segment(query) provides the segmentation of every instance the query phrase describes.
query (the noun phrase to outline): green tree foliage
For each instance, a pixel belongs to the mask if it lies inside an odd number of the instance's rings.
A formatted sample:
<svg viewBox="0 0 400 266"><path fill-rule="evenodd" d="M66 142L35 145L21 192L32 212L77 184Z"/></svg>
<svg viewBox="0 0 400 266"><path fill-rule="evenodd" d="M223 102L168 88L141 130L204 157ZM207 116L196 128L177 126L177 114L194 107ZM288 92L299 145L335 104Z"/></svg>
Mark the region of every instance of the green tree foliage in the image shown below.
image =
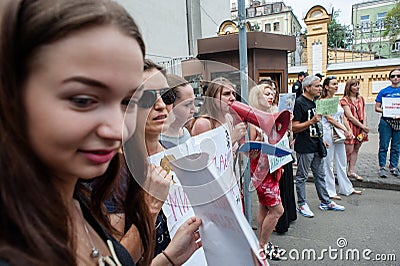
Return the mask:
<svg viewBox="0 0 400 266"><path fill-rule="evenodd" d="M387 13L385 20L385 29L383 33L383 36L390 36L392 40L393 39L400 35L400 2L397 2L393 8Z"/></svg>
<svg viewBox="0 0 400 266"><path fill-rule="evenodd" d="M339 16L340 12L340 10L338 10L333 12L330 23L328 26L328 47L331 48L348 48L352 42L352 33L350 29L350 26L341 25L337 20Z"/></svg>

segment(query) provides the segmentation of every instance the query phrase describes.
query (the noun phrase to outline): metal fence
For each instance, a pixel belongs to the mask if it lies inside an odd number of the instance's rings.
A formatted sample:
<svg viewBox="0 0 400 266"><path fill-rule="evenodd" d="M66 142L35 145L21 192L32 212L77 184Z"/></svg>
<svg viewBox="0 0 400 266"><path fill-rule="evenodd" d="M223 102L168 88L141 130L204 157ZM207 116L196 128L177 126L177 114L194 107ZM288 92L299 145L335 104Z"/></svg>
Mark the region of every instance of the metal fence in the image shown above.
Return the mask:
<svg viewBox="0 0 400 266"><path fill-rule="evenodd" d="M365 61L377 59L396 58L400 57L400 21L385 21L381 21L376 23L364 23L360 25L353 26L345 26L340 30L336 30L328 33L328 64L333 63L337 63L361 61ZM307 59L306 50L307 52L306 42L301 42L297 34L297 40L296 51L289 53L288 61L290 66L298 66L307 64Z"/></svg>

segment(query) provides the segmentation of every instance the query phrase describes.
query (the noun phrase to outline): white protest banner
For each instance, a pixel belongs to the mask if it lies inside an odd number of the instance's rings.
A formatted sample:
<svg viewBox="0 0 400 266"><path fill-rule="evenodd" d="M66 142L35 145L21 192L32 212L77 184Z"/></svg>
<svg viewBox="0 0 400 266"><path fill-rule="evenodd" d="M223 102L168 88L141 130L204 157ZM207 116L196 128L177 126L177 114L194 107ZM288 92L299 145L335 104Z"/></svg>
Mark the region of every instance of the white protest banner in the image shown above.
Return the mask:
<svg viewBox="0 0 400 266"><path fill-rule="evenodd" d="M278 112L280 112L283 110L287 110L291 112L293 112L295 102L296 98L296 94L294 93L282 93L280 94L279 95L278 108Z"/></svg>
<svg viewBox="0 0 400 266"><path fill-rule="evenodd" d="M394 118L399 118L400 116L400 98L393 98L383 97L382 100L383 117Z"/></svg>
<svg viewBox="0 0 400 266"><path fill-rule="evenodd" d="M260 259L258 240L242 211L237 208L236 203L225 189L226 184L229 183L231 172L225 171L222 176L217 174L218 170L214 164L210 164L208 157L213 156L206 153L194 154L171 162L172 169L181 177L181 181L190 201L194 201L199 202L202 198L205 203L193 206L196 216L202 218L202 225L199 230L203 247L208 265L231 265L235 266L250 265L268 265L268 261ZM185 189L195 187L199 188L195 194ZM210 201L207 199L215 199Z"/></svg>
<svg viewBox="0 0 400 266"><path fill-rule="evenodd" d="M270 155L268 155L268 159L270 168L270 173L272 173L283 166L292 161L293 159L291 155L281 156L281 157ZM285 133L283 138L276 144L274 145L278 148L282 148L290 150L289 140Z"/></svg>
<svg viewBox="0 0 400 266"><path fill-rule="evenodd" d="M149 157L149 162L159 165L162 159L166 156L173 156L176 160L184 156L200 152L206 149L209 153L213 155L209 163L215 166L217 176L225 172L230 172L229 179L225 185L225 192L229 192L228 196L231 200L236 202L236 208L242 212L242 205L239 185L233 172L233 159L231 139L228 127L225 125L191 138L183 144L156 154ZM171 174L175 183L170 186L170 190L166 201L162 208L166 218L171 237L173 237L178 229L186 220L194 215L192 205L204 204L204 198L200 198L199 201L188 200L187 191L193 191L190 193L196 193L196 188L187 188L185 194L180 181L180 177L173 172ZM204 253L201 248L184 265L207 265L205 261ZM210 201L215 199L205 199Z"/></svg>

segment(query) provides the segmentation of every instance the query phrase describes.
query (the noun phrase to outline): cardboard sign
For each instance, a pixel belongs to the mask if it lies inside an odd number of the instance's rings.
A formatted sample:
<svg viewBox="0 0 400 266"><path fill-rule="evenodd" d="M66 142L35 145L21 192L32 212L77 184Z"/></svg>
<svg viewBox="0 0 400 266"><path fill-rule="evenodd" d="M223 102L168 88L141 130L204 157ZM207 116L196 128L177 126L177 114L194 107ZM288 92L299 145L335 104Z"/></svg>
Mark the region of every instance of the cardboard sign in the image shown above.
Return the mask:
<svg viewBox="0 0 400 266"><path fill-rule="evenodd" d="M316 113L318 114L327 115L331 115L337 113L338 109L339 99L339 97L331 97L333 98L320 99L316 101Z"/></svg>

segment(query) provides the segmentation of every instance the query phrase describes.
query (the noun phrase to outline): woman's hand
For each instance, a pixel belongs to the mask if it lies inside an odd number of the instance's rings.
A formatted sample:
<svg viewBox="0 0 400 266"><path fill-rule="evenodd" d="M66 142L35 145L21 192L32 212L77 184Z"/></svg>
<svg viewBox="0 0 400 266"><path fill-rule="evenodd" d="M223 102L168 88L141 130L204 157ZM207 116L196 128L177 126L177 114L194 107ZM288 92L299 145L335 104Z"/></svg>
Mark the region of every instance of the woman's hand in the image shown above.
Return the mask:
<svg viewBox="0 0 400 266"><path fill-rule="evenodd" d="M157 215L161 209L162 206L168 195L170 184L172 180L172 176L165 171L161 166L157 166L151 163L148 167L147 177L144 186L144 188L148 193L147 201L149 206L150 211L156 220Z"/></svg>
<svg viewBox="0 0 400 266"><path fill-rule="evenodd" d="M349 140L356 138L355 137L352 132L353 131L347 130L345 131L344 132L346 139L350 139Z"/></svg>
<svg viewBox="0 0 400 266"><path fill-rule="evenodd" d="M165 251L168 255L169 258L173 261L174 265L181 265L188 260L195 251L202 246L200 235L198 231L200 226L202 222L201 219L196 219L196 217L191 217L180 226L175 235L172 239Z"/></svg>
<svg viewBox="0 0 400 266"><path fill-rule="evenodd" d="M232 140L233 142L237 142L245 136L247 132L247 124L243 122L241 122L234 126L234 128L232 134Z"/></svg>
<svg viewBox="0 0 400 266"><path fill-rule="evenodd" d="M248 154L251 159L253 159L257 158L260 154L261 153L260 150L250 150Z"/></svg>
<svg viewBox="0 0 400 266"><path fill-rule="evenodd" d="M362 129L363 133L364 131L366 136L367 134L367 132L368 134L370 129L366 126L365 125Z"/></svg>

